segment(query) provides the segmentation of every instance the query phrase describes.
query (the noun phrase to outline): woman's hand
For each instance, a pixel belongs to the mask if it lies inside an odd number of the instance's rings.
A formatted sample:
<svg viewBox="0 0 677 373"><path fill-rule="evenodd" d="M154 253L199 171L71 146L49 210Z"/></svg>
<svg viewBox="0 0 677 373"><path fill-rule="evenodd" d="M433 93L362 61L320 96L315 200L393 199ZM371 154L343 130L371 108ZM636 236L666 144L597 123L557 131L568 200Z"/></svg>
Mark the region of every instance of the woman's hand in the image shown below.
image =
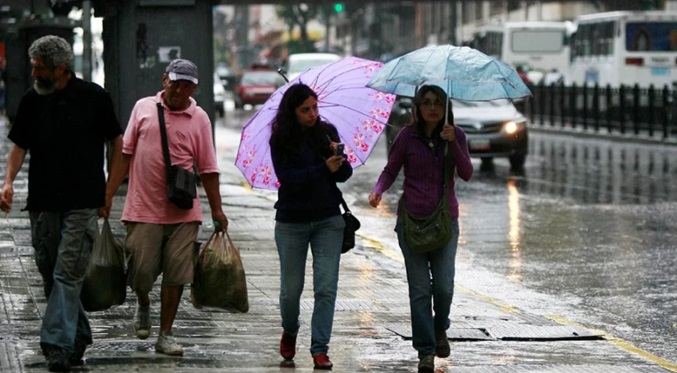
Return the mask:
<svg viewBox="0 0 677 373"><path fill-rule="evenodd" d="M445 124L442 130L440 135L442 139L444 139L450 142L454 142L455 140L455 130L454 126L449 124Z"/></svg>
<svg viewBox="0 0 677 373"><path fill-rule="evenodd" d="M333 173L337 171L341 166L346 159L345 157L336 155L332 155L334 156L329 157L326 161L327 168Z"/></svg>
<svg viewBox="0 0 677 373"><path fill-rule="evenodd" d="M369 204L373 207L378 207L379 204L381 200L381 195L373 192L369 194Z"/></svg>

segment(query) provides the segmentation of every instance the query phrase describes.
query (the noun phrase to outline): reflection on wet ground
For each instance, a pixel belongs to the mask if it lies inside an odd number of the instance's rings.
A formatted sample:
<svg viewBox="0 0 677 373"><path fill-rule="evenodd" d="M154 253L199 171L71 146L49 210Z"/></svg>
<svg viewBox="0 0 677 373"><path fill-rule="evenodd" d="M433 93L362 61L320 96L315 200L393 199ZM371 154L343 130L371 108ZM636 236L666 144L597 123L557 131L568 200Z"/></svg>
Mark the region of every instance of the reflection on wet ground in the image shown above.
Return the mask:
<svg viewBox="0 0 677 373"><path fill-rule="evenodd" d="M521 186L531 192L543 192L574 200L580 203L592 203L635 204L677 201L677 184L673 182L677 174L677 147L624 143L609 141L537 134L531 136L527 181Z"/></svg>
<svg viewBox="0 0 677 373"><path fill-rule="evenodd" d="M510 173L507 163L497 159L494 169L477 172L471 183L459 183L457 187L461 203L462 251L469 253L473 262L539 292L567 299L594 325L626 339L651 352L675 361L677 355L671 346L677 345L677 318L674 312L677 307L677 245L677 147L631 144L592 139L581 139L563 136L534 134L530 142L530 154L523 174Z"/></svg>

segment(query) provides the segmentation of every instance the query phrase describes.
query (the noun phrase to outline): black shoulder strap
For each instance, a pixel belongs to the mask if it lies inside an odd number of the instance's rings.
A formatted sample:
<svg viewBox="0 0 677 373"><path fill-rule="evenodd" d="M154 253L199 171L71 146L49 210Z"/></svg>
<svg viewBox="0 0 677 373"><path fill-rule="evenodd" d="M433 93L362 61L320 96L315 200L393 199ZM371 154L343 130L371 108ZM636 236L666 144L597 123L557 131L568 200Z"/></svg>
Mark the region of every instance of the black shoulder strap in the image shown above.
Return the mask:
<svg viewBox="0 0 677 373"><path fill-rule="evenodd" d="M349 208L342 195L342 193L341 191L336 184L334 184L336 192L339 197L341 204L344 210L344 212L351 212Z"/></svg>
<svg viewBox="0 0 677 373"><path fill-rule="evenodd" d="M452 155L451 152L450 146L448 141L445 141L444 152L443 150L444 158L444 166L443 193L446 193L447 186L448 184L448 180L450 176L450 166L451 161L450 160Z"/></svg>
<svg viewBox="0 0 677 373"><path fill-rule="evenodd" d="M161 103L156 103L157 107L160 129L163 151L164 158L165 160L166 170L168 181L171 174L171 163L169 151L168 144L166 129L164 115L164 111Z"/></svg>

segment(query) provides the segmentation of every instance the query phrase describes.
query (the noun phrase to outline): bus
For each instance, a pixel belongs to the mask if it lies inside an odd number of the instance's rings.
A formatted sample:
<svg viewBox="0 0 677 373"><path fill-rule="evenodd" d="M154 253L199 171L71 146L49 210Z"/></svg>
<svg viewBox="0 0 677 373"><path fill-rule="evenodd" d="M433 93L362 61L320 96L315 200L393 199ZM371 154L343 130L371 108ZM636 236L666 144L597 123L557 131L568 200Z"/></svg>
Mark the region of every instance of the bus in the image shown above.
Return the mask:
<svg viewBox="0 0 677 373"><path fill-rule="evenodd" d="M577 29L572 36L572 44L571 59L567 76L567 86L572 84L592 86L598 83L600 87L610 86L616 88L622 86L633 86L637 85L641 88L647 88L651 85L659 89L677 80L677 11L616 11L580 16L575 21Z"/></svg>
<svg viewBox="0 0 677 373"><path fill-rule="evenodd" d="M522 22L508 22L498 26L494 25L480 26L467 45L479 50L488 55L499 59L513 67L523 69L527 74L531 83L538 84L549 72L558 74L563 78L568 69L570 57L569 39L575 28L574 23L567 21L562 22L550 21L524 21Z"/></svg>

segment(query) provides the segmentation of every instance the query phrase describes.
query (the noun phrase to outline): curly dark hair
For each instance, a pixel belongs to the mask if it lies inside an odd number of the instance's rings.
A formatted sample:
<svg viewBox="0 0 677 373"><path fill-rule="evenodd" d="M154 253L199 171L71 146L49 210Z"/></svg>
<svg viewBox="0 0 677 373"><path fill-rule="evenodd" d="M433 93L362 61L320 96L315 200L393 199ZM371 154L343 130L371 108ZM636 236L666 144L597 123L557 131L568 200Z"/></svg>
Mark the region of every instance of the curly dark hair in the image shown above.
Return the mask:
<svg viewBox="0 0 677 373"><path fill-rule="evenodd" d="M411 125L417 130L415 131L420 134L424 133L425 122L421 114L420 107L424 99L424 97L429 91L436 95L438 99L443 102L449 102L448 113L448 120L450 124L453 124L454 117L452 109L452 104L450 100L448 100L447 95L442 88L434 85L424 85L419 88L413 100L412 121ZM441 132L446 118L442 117L437 126L433 132L434 135L439 135Z"/></svg>
<svg viewBox="0 0 677 373"><path fill-rule="evenodd" d="M317 94L307 85L301 83L293 85L286 90L279 105L278 111L275 118L272 123L272 133L269 143L274 156L280 157L285 162L297 154L305 137L309 135L311 145L319 156L324 157L328 157L333 154L329 146L330 141L340 142L337 130L333 125L323 120L319 117L315 125L305 130L301 126L297 120L295 110L306 100L310 97L318 98Z"/></svg>

